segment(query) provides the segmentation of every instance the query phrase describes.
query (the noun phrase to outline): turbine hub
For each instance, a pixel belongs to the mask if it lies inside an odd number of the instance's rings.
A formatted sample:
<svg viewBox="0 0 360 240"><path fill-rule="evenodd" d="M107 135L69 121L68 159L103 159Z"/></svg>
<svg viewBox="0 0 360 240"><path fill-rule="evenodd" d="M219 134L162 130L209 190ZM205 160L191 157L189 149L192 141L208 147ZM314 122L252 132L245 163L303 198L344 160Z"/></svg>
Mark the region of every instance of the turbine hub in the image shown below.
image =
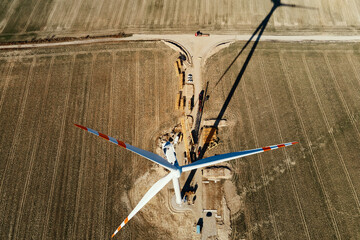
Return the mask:
<svg viewBox="0 0 360 240"><path fill-rule="evenodd" d="M182 172L181 168L177 168L179 169L175 170L175 172L174 176L178 178L180 178L180 176Z"/></svg>

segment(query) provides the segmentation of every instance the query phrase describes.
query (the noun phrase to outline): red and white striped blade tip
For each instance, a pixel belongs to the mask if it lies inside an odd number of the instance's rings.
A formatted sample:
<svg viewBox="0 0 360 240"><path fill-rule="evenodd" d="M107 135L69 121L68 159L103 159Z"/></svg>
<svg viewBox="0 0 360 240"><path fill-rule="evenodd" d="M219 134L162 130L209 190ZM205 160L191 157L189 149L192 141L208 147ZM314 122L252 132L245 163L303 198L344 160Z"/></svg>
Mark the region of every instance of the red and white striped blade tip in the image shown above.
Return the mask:
<svg viewBox="0 0 360 240"><path fill-rule="evenodd" d="M82 129L87 131L87 128L83 126L76 124L74 124L75 126Z"/></svg>

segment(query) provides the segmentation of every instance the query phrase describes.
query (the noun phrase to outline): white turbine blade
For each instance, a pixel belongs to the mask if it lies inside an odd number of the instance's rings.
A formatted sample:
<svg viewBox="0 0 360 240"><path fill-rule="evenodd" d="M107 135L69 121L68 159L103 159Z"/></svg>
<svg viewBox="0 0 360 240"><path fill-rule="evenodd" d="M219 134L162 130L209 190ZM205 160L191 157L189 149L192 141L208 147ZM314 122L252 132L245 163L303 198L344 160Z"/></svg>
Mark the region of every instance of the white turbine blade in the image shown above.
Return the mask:
<svg viewBox="0 0 360 240"><path fill-rule="evenodd" d="M148 151L138 148L126 143L126 149L127 149L133 152L150 160L158 164L171 171L172 170L177 170L177 169L174 165L170 164L167 160L158 155Z"/></svg>
<svg viewBox="0 0 360 240"><path fill-rule="evenodd" d="M118 140L114 138L101 133L89 128L80 125L74 124L76 126L95 135L107 140L117 145L133 152L160 165L169 170L176 170L177 168L171 164L166 160L160 156L151 152L135 147L131 145Z"/></svg>
<svg viewBox="0 0 360 240"><path fill-rule="evenodd" d="M279 144L266 147L249 150L248 150L237 152L228 153L205 158L195 162L181 167L182 168L182 172L189 171L199 168L204 167L231 160L251 155L256 154L267 151L296 144L299 142L291 142L289 143Z"/></svg>
<svg viewBox="0 0 360 240"><path fill-rule="evenodd" d="M113 238L121 228L123 228L126 223L142 208L145 204L151 200L153 196L154 196L170 181L173 177L173 171L166 176L161 179L154 184L143 197L137 205L124 221L121 224L116 230L113 234L112 236Z"/></svg>

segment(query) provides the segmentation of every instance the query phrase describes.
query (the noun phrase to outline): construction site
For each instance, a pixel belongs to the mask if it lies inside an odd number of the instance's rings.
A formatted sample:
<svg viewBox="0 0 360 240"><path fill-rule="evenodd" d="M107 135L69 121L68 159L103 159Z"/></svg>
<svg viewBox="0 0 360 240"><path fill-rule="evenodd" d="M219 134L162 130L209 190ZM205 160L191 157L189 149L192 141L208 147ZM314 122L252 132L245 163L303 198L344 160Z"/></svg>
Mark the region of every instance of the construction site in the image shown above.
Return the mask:
<svg viewBox="0 0 360 240"><path fill-rule="evenodd" d="M341 1L259 0L178 1L148 0L99 2L94 0L69 1L51 0L4 0L0 14L0 239L109 239L116 228L114 239L278 239L360 239L360 194L359 159L360 153L360 0ZM178 202L175 184L166 183L136 214L131 214L151 188L173 173L169 169L128 151L135 147L158 155L171 163L164 149L167 142L172 144L178 165L182 167L226 154L260 148L264 153L178 173L181 203ZM290 142L299 142L293 146L266 152ZM77 128L74 124L80 125L96 137Z"/></svg>
<svg viewBox="0 0 360 240"><path fill-rule="evenodd" d="M231 184L232 174L230 168L226 165L222 166L210 167L201 170L199 174L191 173L180 180L185 183L182 188L182 197L183 205L179 206L175 201L171 188L169 194L170 208L174 213L190 211L195 219L193 226L193 239L208 239L212 237L220 236L225 239L230 233L230 212L226 204L224 189L224 181L228 179L228 184ZM181 122L168 132L163 134L159 139L158 145L160 154L161 145L166 141L170 141L174 144L180 165L186 165L197 161L200 156L202 146L207 145L209 150L214 148L218 145L220 140L217 136L217 129L219 128L214 126L215 120L202 120L202 115L206 94L206 90L201 90L199 94L195 97L194 84L199 79L194 79L192 73L192 64L187 61L185 55L180 55L174 64L175 72L179 80L178 89L178 93L176 94L175 111L181 113ZM226 120L222 120L220 127L226 126Z"/></svg>

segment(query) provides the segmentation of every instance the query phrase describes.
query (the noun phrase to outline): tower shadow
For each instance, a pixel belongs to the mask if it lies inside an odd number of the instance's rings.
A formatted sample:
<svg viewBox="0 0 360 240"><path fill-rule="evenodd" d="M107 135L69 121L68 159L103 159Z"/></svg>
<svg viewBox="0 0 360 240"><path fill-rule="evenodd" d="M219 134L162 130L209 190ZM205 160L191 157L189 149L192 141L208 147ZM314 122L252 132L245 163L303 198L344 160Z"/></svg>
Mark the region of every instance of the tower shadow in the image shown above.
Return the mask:
<svg viewBox="0 0 360 240"><path fill-rule="evenodd" d="M228 106L240 82L251 59L255 51L263 33L264 32L271 17L277 8L282 7L286 7L295 8L310 9L314 10L318 8L308 7L300 5L281 3L281 0L270 0L273 4L271 9L255 30L249 39L242 48L229 65L216 83L215 87L222 81L224 77L233 65L243 52L253 40L257 36L252 46L250 51L247 56L245 61L235 80L233 85L216 119L212 129L209 134L201 150L197 159L198 160L203 158L209 146L209 143L218 127L220 122L223 117ZM196 169L191 171L183 187L183 190L189 189L192 180L196 172ZM206 98L203 102L203 110L206 100Z"/></svg>
<svg viewBox="0 0 360 240"><path fill-rule="evenodd" d="M257 36L253 44L239 73L236 78L232 87L218 115L215 120L214 127L210 132L204 145L201 150L198 159L202 159L209 146L209 143L213 136L220 122L223 117L228 106L240 82L251 59L255 51L263 33L264 32L271 17L275 10L280 7L300 8L305 9L311 9L313 10L318 8L302 6L302 5L289 4L281 3L281 0L271 0L273 5L270 11L267 15L262 21L256 29L250 38L235 57L216 83L215 86L216 87L224 77L239 57L248 46L253 39L257 34Z"/></svg>

